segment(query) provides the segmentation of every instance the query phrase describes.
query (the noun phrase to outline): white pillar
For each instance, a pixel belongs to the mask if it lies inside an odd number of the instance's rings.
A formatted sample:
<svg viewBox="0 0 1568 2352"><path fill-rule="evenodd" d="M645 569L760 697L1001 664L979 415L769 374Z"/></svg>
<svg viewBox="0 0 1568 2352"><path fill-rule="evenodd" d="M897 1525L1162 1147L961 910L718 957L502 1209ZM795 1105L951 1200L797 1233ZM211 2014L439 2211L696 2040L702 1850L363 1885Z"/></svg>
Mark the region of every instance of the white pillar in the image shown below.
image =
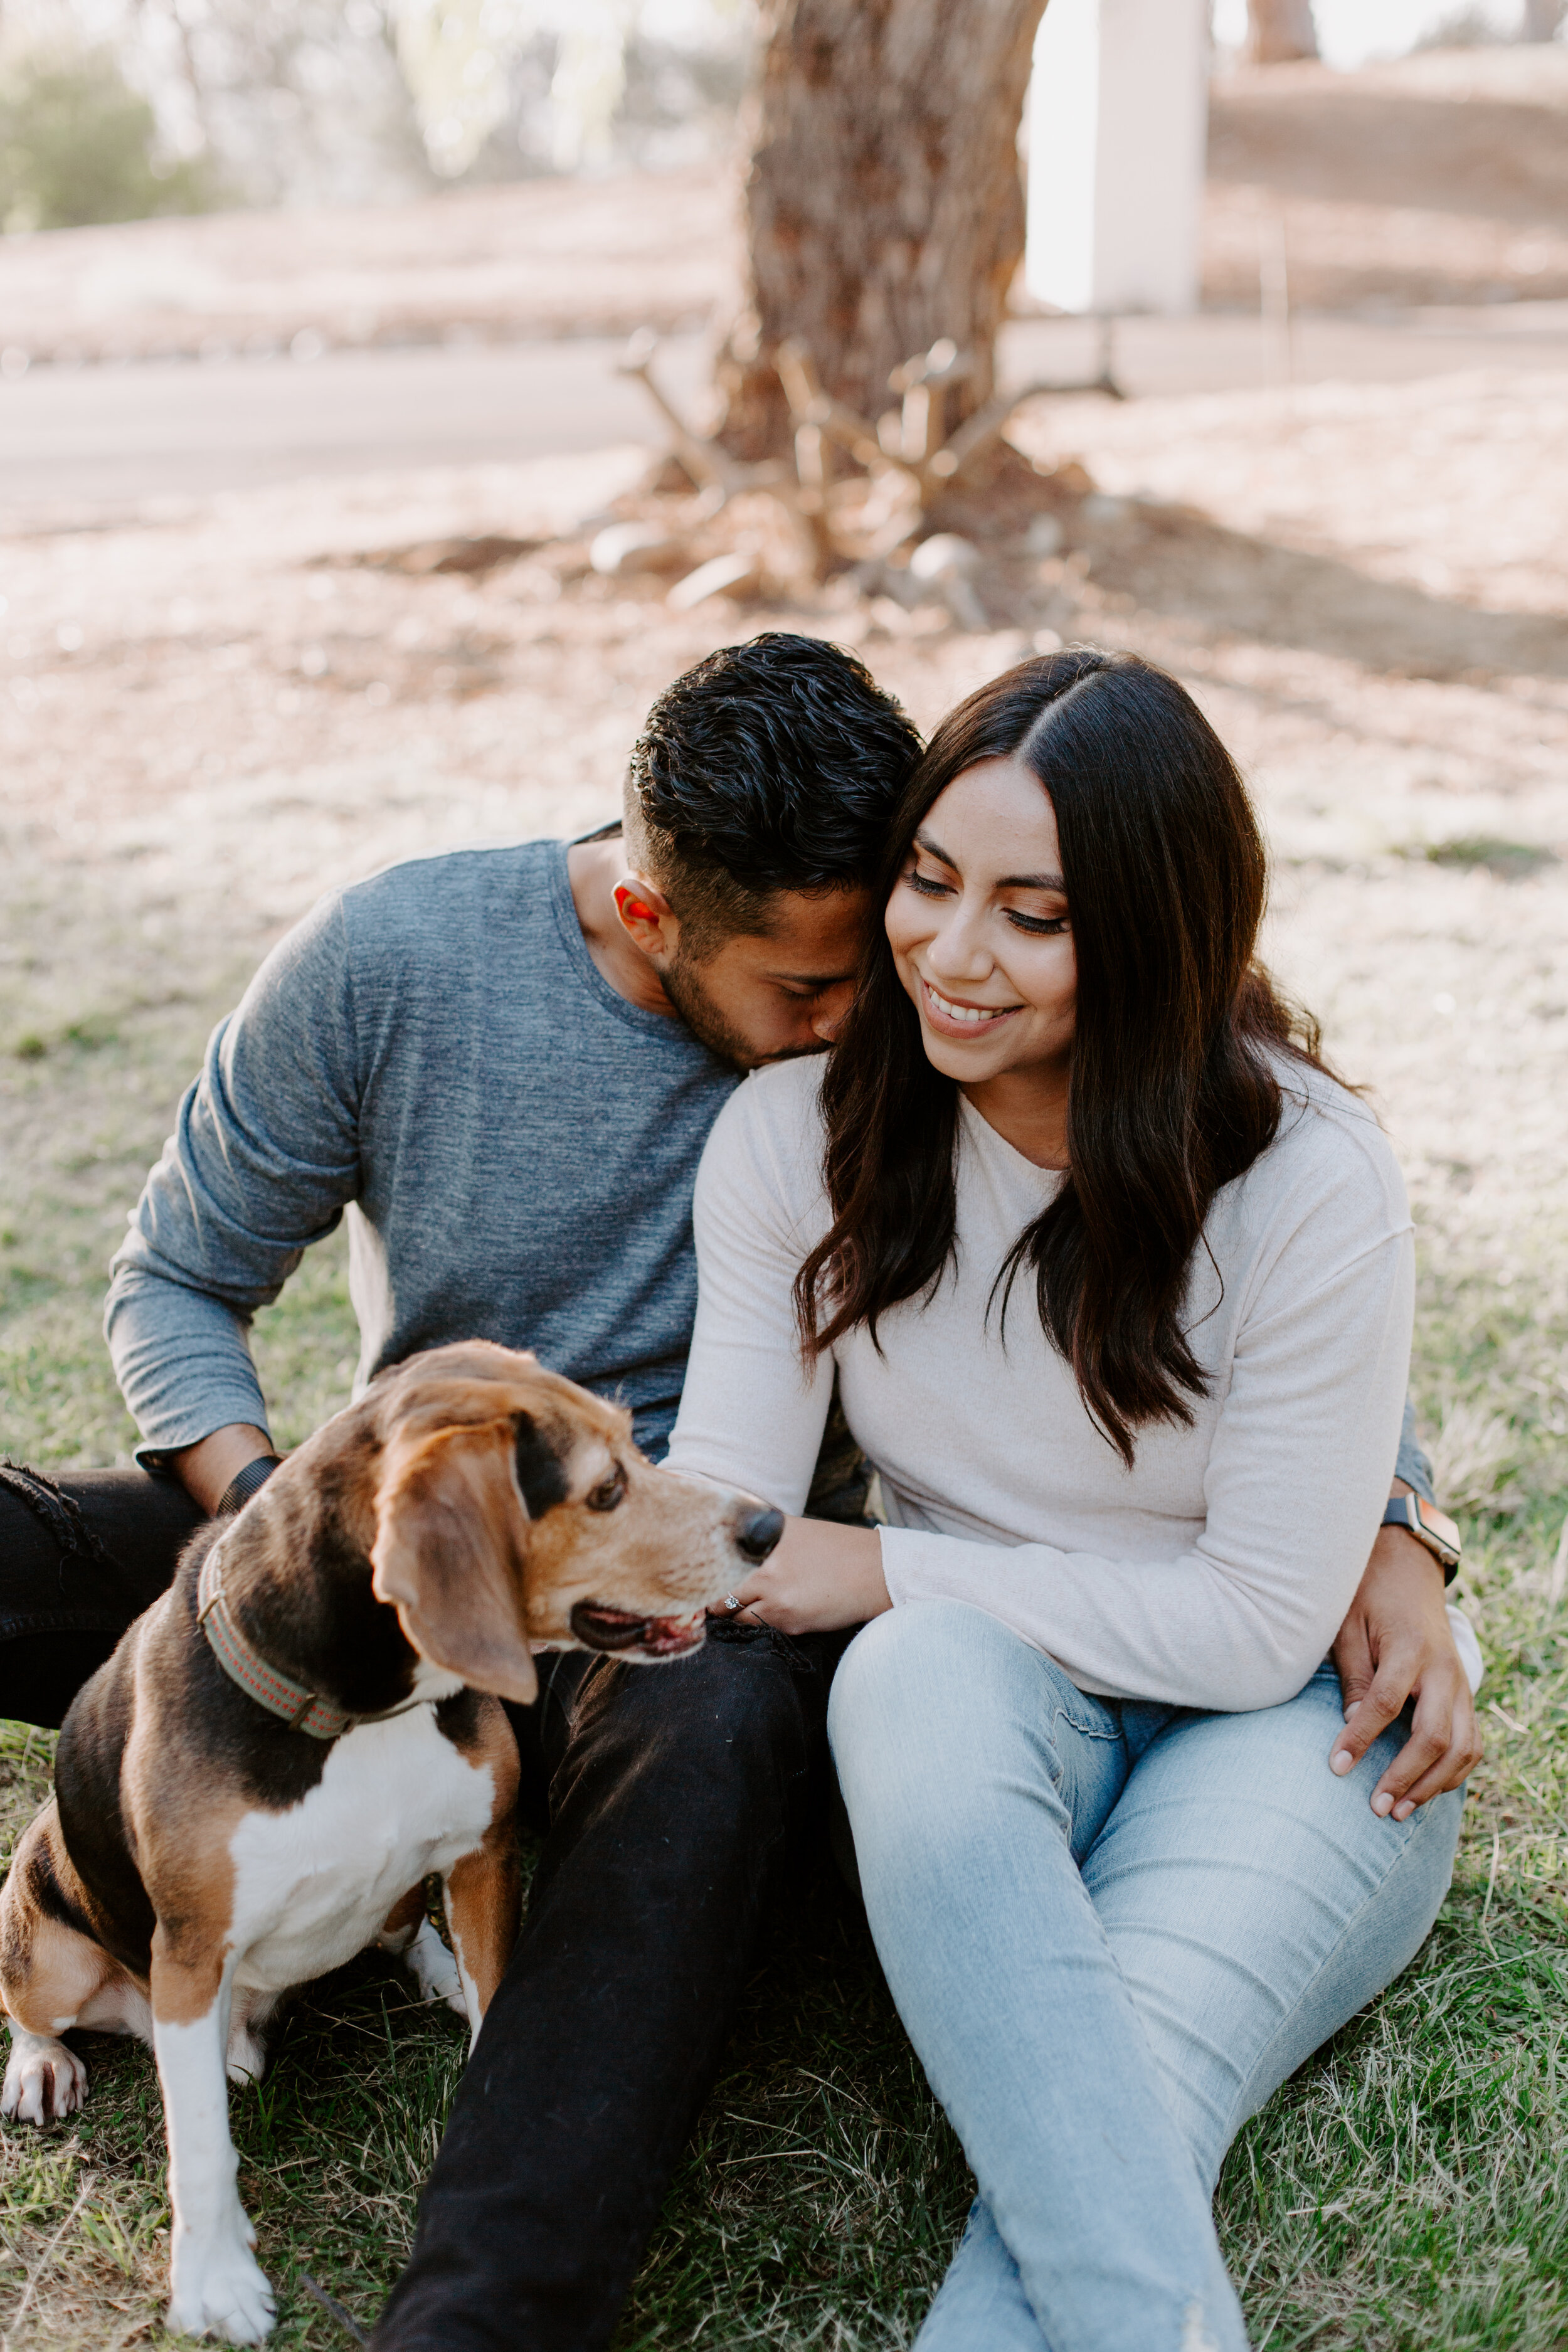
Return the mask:
<svg viewBox="0 0 1568 2352"><path fill-rule="evenodd" d="M1187 312L1197 305L1206 133L1209 0L1049 0L1037 42L1028 107L1028 226L1025 282L1037 299L1071 312Z"/></svg>

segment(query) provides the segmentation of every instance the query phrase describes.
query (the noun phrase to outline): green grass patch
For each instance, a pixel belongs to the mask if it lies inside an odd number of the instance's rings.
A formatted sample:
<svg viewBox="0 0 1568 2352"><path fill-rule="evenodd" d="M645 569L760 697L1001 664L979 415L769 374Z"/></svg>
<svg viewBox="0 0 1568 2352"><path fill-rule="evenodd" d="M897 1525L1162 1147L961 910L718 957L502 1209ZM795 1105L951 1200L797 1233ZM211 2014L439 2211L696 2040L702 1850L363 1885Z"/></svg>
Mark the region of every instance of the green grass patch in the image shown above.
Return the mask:
<svg viewBox="0 0 1568 2352"><path fill-rule="evenodd" d="M1501 880L1521 880L1559 862L1555 851L1542 845L1530 845L1487 835L1452 839L1431 845L1424 852L1427 859L1437 866L1466 869L1482 866Z"/></svg>
<svg viewBox="0 0 1568 2352"><path fill-rule="evenodd" d="M1415 1388L1471 1547L1463 1586L1489 1661L1482 1703L1489 1753L1472 1787L1456 1889L1426 1948L1399 1981L1294 2078L1241 2135L1223 2176L1216 2211L1256 2343L1273 2352L1427 2352L1434 2346L1532 2352L1568 2343L1568 2135L1563 2039L1568 2012L1568 1637L1553 1567L1568 1501L1568 1279L1547 1244L1530 1280L1500 1291L1486 1270L1446 1261L1424 1275ZM901 2034L856 1906L824 1866L774 1923L721 2079L675 2182L617 2339L618 2352L694 2345L893 2352L910 2344L957 2237L970 2191L963 2159ZM205 945L187 998L132 987L101 1028L71 965L82 944L63 916L54 961L16 982L4 1033L47 1038L42 1057L0 1061L0 1108L14 1138L0 1238L0 1450L46 1464L125 1459L133 1441L99 1336L107 1256L248 947ZM243 2190L281 2301L277 2345L324 2352L346 2341L298 2284L305 2270L368 2323L408 2249L416 2205L463 2061L464 2034L449 2013L418 2009L396 1964L371 1955L300 1995L279 2023L268 2081L231 2100ZM12 2352L37 2345L108 2352L144 2338L165 2294L167 2218L161 2114L151 2055L136 2044L84 2037L92 2089L86 2113L53 2133L0 2130L0 2331ZM347 1397L356 1349L342 1234L317 1251L255 1328L255 1348L280 1444L295 1444ZM0 1727L0 1861L46 1790L53 1741L19 1727Z"/></svg>

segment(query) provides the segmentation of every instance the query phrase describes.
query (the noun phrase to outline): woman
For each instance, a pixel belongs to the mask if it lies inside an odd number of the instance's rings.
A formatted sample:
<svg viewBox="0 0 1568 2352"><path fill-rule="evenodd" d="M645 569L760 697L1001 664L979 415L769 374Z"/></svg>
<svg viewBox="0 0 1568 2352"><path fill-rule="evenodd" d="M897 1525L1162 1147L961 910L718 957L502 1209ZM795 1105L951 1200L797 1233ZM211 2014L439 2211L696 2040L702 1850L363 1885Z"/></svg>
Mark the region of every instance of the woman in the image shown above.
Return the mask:
<svg viewBox="0 0 1568 2352"><path fill-rule="evenodd" d="M1253 957L1267 883L1264 853L1240 776L1179 685L1132 657L1083 651L1026 664L973 695L939 729L909 789L890 845L884 929L826 1071L795 1062L754 1075L721 1114L698 1181L700 1308L671 1464L749 1485L790 1512L802 1508L836 1374L850 1427L880 1473L884 1531L798 1522L735 1601L786 1631L868 1622L838 1669L829 1726L870 1923L900 2011L978 2177L971 2226L920 2339L926 2352L1234 2352L1247 2338L1208 2206L1225 2147L1277 2084L1406 1964L1427 1932L1449 1880L1462 1795L1419 1785L1391 1815L1367 1801L1397 1736L1380 1740L1348 1780L1326 1771L1341 1696L1326 1658L1384 1506L1399 1430L1414 1311L1411 1224L1397 1166L1373 1114L1329 1075Z"/></svg>

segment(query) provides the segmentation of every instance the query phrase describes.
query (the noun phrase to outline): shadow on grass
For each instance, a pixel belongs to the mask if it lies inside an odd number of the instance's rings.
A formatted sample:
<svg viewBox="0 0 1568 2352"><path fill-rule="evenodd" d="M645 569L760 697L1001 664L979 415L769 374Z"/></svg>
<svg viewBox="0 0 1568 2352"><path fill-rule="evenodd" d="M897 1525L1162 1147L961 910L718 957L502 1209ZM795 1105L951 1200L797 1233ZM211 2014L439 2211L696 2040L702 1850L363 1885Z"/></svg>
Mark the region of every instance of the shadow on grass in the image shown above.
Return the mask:
<svg viewBox="0 0 1568 2352"><path fill-rule="evenodd" d="M1094 534L1092 579L1100 592L1131 595L1142 610L1217 634L1298 647L1376 668L1384 674L1445 680L1514 673L1550 677L1568 677L1568 622L1554 614L1487 611L1431 595L1414 584L1375 578L1352 563L1228 529L1194 509L1140 501L1119 523Z"/></svg>
<svg viewBox="0 0 1568 2352"><path fill-rule="evenodd" d="M676 2344L902 2347L910 2342L952 2254L973 2188L956 2140L931 2095L888 1994L861 1910L826 1859L776 1920L766 1963L751 1985L721 2075L674 2186L616 2343L617 2352Z"/></svg>

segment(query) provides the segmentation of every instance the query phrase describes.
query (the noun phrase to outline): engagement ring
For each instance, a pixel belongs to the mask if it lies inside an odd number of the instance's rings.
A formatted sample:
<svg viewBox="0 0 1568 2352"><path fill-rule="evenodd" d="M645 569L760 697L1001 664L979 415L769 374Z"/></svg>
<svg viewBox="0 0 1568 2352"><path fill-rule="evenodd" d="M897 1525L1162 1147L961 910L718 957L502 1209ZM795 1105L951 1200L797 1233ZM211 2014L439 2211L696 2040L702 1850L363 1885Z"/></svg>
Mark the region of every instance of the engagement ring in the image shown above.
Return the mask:
<svg viewBox="0 0 1568 2352"><path fill-rule="evenodd" d="M739 1612L742 1606L742 1601L732 1594L728 1594L724 1596L723 1606L732 1615Z"/></svg>

